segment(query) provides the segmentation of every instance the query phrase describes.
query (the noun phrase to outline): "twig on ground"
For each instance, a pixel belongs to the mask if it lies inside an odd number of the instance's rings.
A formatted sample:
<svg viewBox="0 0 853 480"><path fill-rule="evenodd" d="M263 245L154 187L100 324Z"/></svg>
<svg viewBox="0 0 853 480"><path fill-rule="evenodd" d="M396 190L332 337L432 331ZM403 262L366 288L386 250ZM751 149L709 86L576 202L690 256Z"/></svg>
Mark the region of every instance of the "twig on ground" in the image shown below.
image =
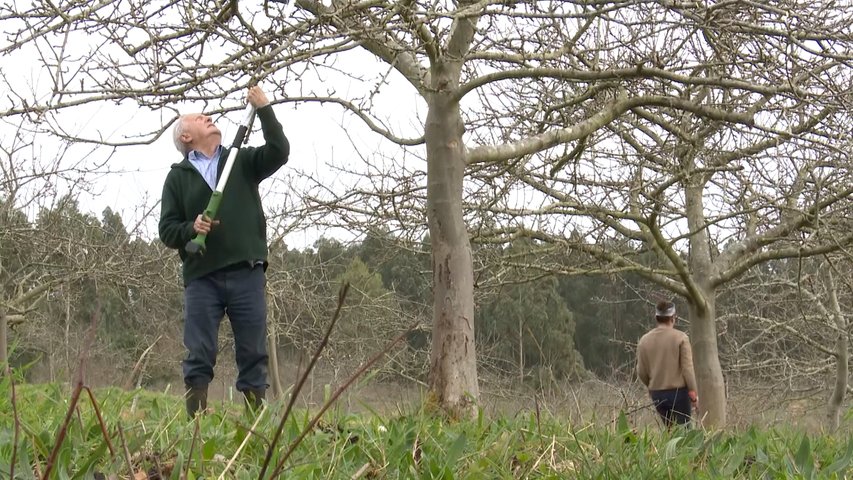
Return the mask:
<svg viewBox="0 0 853 480"><path fill-rule="evenodd" d="M361 467L352 475L350 480L355 480L359 479L365 475L368 471L371 465L370 463L366 463Z"/></svg>

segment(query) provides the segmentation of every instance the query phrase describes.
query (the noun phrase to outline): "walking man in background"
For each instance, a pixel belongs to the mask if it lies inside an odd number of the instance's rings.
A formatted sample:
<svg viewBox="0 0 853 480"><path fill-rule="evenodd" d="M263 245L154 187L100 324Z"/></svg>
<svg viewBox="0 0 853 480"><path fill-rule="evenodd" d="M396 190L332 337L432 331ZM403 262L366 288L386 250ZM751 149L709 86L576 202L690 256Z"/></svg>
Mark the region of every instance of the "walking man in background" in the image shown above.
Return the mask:
<svg viewBox="0 0 853 480"><path fill-rule="evenodd" d="M227 159L229 150L221 145L221 133L210 117L199 113L180 116L172 134L176 146L184 160L171 166L163 187L159 235L165 246L177 249L183 264L184 304L184 343L188 353L182 365L186 393L186 409L191 418L207 408L208 385L213 380L218 348L218 330L223 316L227 314L233 331L238 372L236 387L246 397L247 407L259 408L268 389L267 374L265 275L267 260L266 221L258 189L260 182L273 174L288 161L289 143L265 93L257 86L248 90L247 100L256 110L265 142L261 147L240 149L224 190L216 221L202 216ZM206 254L189 256L183 247L197 234L206 234Z"/></svg>
<svg viewBox="0 0 853 480"><path fill-rule="evenodd" d="M674 328L677 317L674 302L661 301L656 306L655 315L657 326L642 337L637 345L637 372L640 379L646 386L659 414L668 428L675 424L681 425L689 423L691 414L691 404L695 405L698 401L697 389L694 371L691 346L687 334Z"/></svg>

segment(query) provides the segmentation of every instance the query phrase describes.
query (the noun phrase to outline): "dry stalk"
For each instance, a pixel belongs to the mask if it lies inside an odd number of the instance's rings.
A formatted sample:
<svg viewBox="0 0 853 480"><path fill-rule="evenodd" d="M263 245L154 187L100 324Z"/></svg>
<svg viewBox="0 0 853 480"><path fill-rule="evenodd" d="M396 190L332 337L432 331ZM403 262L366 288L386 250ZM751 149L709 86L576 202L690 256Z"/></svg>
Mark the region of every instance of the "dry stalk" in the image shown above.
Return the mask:
<svg viewBox="0 0 853 480"><path fill-rule="evenodd" d="M192 457L196 442L200 433L200 418L197 414L194 418L194 431L189 451L187 456L186 463L184 467L184 472L182 472L181 478L185 480L188 476L189 469L192 461Z"/></svg>
<svg viewBox="0 0 853 480"><path fill-rule="evenodd" d="M296 448L319 421L322 416L353 383L381 358L387 354L394 346L404 339L411 330L417 326L417 321L387 344L384 348L369 359L350 376L348 380L337 389L324 404L297 438L293 441L288 449L282 457L272 474L270 478L276 478L281 472L286 461Z"/></svg>
<svg viewBox="0 0 853 480"><path fill-rule="evenodd" d="M58 433L56 441L47 461L45 469L43 473L42 480L48 480L57 458L58 452L66 437L69 425L73 416L83 388L82 380L78 380L72 393L67 413Z"/></svg>
<svg viewBox="0 0 853 480"><path fill-rule="evenodd" d="M135 364L131 372L124 385L124 390L130 390L133 386L134 382L134 378L139 374L141 379L141 373L143 362L146 357L162 337L160 334L149 347L144 350Z"/></svg>
<svg viewBox="0 0 853 480"><path fill-rule="evenodd" d="M14 379L12 375L12 371L8 362L6 362L5 367L7 378L9 378L10 384L11 403L14 422L13 442L10 466L9 479L15 479L15 466L17 458L17 448L19 439L20 425L20 420L17 409L16 392L16 388Z"/></svg>
<svg viewBox="0 0 853 480"><path fill-rule="evenodd" d="M347 281L342 287L339 293L337 306L333 316L323 338L314 353L306 369L297 380L296 384L271 442L268 448L258 479L262 480L271 461L273 452L279 440L287 420L299 394L323 350L327 344L332 331L339 318L341 309L349 289L349 284Z"/></svg>
<svg viewBox="0 0 853 480"><path fill-rule="evenodd" d="M99 407L94 395L90 388L85 386L83 387L87 392L89 397L96 415L97 419L99 423L102 434L107 444L111 457L115 455L115 452L112 444L104 421Z"/></svg>
<svg viewBox="0 0 853 480"><path fill-rule="evenodd" d="M356 480L362 478L369 470L371 466L371 464L370 463L366 463L361 467L351 476L351 480Z"/></svg>
<svg viewBox="0 0 853 480"><path fill-rule="evenodd" d="M67 435L68 427L77 408L80 396L84 387L84 373L86 356L85 353L89 351L93 342L100 314L100 302L97 296L97 285L96 287L96 305L84 343L84 348L82 348L79 357L78 367L75 376L74 386L66 415L58 433L56 441L48 458L46 466L42 476L42 480L48 480L55 464L59 450L63 443Z"/></svg>
<svg viewBox="0 0 853 480"><path fill-rule="evenodd" d="M538 456L536 460L533 464L528 470L528 472L535 472L538 467L546 455L550 454L550 465L554 466L554 459L555 453L554 453L556 442L556 437L552 435L552 439L549 446L543 449L542 453Z"/></svg>
<svg viewBox="0 0 853 480"><path fill-rule="evenodd" d="M536 423L537 427L537 432L541 442L542 433L541 428L541 413L539 400L537 395L534 394L535 414Z"/></svg>
<svg viewBox="0 0 853 480"><path fill-rule="evenodd" d="M116 426L123 450L124 456L130 475L129 479L133 479L135 477L135 473L131 457L124 434L123 429L120 423Z"/></svg>
<svg viewBox="0 0 853 480"><path fill-rule="evenodd" d="M223 471L218 478L218 480L224 480L226 474L230 469L243 449L244 449L255 430L262 417L268 410L267 406L265 404L261 409L252 425L248 430L247 434L236 451L226 465Z"/></svg>

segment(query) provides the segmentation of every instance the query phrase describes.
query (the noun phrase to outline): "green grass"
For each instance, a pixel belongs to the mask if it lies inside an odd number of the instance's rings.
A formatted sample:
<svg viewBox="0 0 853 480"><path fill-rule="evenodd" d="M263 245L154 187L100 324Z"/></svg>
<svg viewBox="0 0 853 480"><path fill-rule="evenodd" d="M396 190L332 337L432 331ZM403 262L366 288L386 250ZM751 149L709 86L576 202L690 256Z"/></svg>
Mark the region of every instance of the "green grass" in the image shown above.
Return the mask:
<svg viewBox="0 0 853 480"><path fill-rule="evenodd" d="M737 432L634 430L624 416L608 425L570 425L560 419L528 412L514 417L489 418L482 414L471 421L448 422L417 412L397 415L351 414L333 409L296 449L285 465L285 478L482 479L540 478L544 479L783 478L845 478L853 461L853 441L828 435L810 435L791 429L749 430ZM226 464L237 454L224 478L257 479L284 407L276 402L263 412L252 435L249 431L252 422L239 405L214 404L214 411L196 423L185 420L182 398L143 391L126 392L114 388L94 391L116 453L112 456L88 396L84 393L61 446L52 479L91 479L96 472L129 478L131 465L135 473L162 471L164 478L217 479L226 469ZM68 408L70 388L54 385L20 385L16 387L19 428L15 476L24 479L36 478L45 467ZM14 428L9 381L0 379L0 478L8 478L13 448ZM301 408L287 421L267 475L310 420L313 413Z"/></svg>

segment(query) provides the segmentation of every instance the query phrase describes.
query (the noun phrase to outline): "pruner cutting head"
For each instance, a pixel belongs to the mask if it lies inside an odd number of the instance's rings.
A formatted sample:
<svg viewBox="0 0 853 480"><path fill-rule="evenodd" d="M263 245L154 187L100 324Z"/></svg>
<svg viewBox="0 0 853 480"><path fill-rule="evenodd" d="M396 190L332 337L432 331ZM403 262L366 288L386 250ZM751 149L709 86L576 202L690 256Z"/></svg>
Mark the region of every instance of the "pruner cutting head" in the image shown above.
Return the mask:
<svg viewBox="0 0 853 480"><path fill-rule="evenodd" d="M259 59L256 66L255 70L251 73L251 77L247 86L249 88L257 86L264 77L263 72L263 60ZM243 144L247 144L249 135L248 134L252 129L255 117L255 115L251 114L246 125L246 129L247 133L243 140Z"/></svg>

